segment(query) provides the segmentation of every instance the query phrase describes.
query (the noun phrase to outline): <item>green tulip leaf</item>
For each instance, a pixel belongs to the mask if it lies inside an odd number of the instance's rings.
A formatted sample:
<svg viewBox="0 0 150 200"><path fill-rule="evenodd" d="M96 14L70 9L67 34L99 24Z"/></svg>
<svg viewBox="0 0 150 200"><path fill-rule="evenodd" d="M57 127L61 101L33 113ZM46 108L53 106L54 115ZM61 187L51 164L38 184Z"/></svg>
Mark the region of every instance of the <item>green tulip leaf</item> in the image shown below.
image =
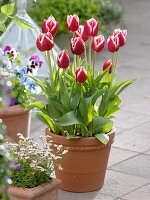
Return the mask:
<svg viewBox="0 0 150 200"><path fill-rule="evenodd" d="M80 124L80 123L77 118L74 112L75 111L70 111L72 112L69 112L61 117L62 118L56 119L55 118L55 122L60 126L68 126L76 124Z"/></svg>
<svg viewBox="0 0 150 200"><path fill-rule="evenodd" d="M106 134L96 134L95 137L104 144L107 144L109 141L109 136Z"/></svg>
<svg viewBox="0 0 150 200"><path fill-rule="evenodd" d="M1 7L1 13L5 14L5 15L9 16L13 14L14 10L15 3L12 3L4 5Z"/></svg>
<svg viewBox="0 0 150 200"><path fill-rule="evenodd" d="M99 116L95 116L93 120L93 126L94 134L105 133L109 132L113 127L114 122L111 120L110 119Z"/></svg>
<svg viewBox="0 0 150 200"><path fill-rule="evenodd" d="M82 136L70 135L69 135L65 138L70 139L78 139L82 138Z"/></svg>

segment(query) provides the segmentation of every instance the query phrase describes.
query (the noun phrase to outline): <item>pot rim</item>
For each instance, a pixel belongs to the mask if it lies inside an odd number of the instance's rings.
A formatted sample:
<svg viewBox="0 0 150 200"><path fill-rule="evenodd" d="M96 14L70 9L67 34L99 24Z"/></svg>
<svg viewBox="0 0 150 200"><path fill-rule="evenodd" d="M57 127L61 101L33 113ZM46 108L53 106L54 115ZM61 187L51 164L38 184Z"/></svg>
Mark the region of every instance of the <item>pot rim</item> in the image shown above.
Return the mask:
<svg viewBox="0 0 150 200"><path fill-rule="evenodd" d="M45 129L45 134L50 134L48 135L52 136L54 143L63 144L61 145L68 146L96 146L94 145L100 146L98 145L106 146L111 144L112 143L113 143L115 135L116 128L114 126L113 129L108 133L107 134L109 137L109 142L106 144L104 144L97 139L98 138L92 137L86 137L75 139L68 139L64 136L61 136L50 132L50 129L48 128Z"/></svg>
<svg viewBox="0 0 150 200"><path fill-rule="evenodd" d="M18 196L22 197L31 198L38 196L46 192L55 188L59 188L58 187L62 182L61 180L57 178L53 178L51 182L45 183L40 185L33 188L26 188L13 186L9 186L8 189L8 193L11 195Z"/></svg>
<svg viewBox="0 0 150 200"><path fill-rule="evenodd" d="M21 115L32 111L28 110L24 107L19 104L17 105L5 107L0 107L0 118L12 116Z"/></svg>

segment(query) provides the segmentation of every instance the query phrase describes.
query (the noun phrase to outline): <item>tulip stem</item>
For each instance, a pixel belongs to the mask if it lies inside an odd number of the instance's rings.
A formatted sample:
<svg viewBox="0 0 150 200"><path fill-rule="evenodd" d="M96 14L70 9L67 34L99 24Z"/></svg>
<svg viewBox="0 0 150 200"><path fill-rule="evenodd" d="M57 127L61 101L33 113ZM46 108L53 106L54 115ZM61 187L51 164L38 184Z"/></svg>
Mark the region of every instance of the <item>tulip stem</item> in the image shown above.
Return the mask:
<svg viewBox="0 0 150 200"><path fill-rule="evenodd" d="M74 55L74 69L76 69L76 55Z"/></svg>
<svg viewBox="0 0 150 200"><path fill-rule="evenodd" d="M95 52L94 52L93 65L93 79L94 77L95 67L96 57L97 53Z"/></svg>
<svg viewBox="0 0 150 200"><path fill-rule="evenodd" d="M92 71L91 60L91 48L92 38L90 36L89 41L89 65Z"/></svg>
<svg viewBox="0 0 150 200"><path fill-rule="evenodd" d="M85 48L85 53L84 51L85 59L85 65L87 68L87 57L86 46Z"/></svg>
<svg viewBox="0 0 150 200"><path fill-rule="evenodd" d="M114 73L115 69L114 60L114 54L116 53L112 53L112 74L110 84L110 86L111 88L114 82Z"/></svg>
<svg viewBox="0 0 150 200"><path fill-rule="evenodd" d="M51 49L53 59L54 63L54 67L56 71L56 57L55 57L53 49Z"/></svg>
<svg viewBox="0 0 150 200"><path fill-rule="evenodd" d="M53 73L51 63L50 52L48 50L46 53L46 58L48 63L49 69L49 73L51 85L52 85L53 75Z"/></svg>

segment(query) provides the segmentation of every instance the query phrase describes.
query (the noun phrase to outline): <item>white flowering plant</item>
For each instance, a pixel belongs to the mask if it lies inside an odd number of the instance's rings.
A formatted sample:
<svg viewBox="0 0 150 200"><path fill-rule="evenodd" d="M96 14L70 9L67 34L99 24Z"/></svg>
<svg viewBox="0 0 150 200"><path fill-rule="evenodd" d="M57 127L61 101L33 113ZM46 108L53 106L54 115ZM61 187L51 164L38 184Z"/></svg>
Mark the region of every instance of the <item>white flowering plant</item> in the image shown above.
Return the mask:
<svg viewBox="0 0 150 200"><path fill-rule="evenodd" d="M54 145L53 149L52 147L52 142L50 136L41 136L39 137L42 142L43 145L39 146L35 141L34 139L26 138L21 134L19 132L18 135L20 140L18 144L14 143L7 142L6 147L7 145L7 149L14 161L11 168L12 174L11 172L12 185L14 186L26 188L31 188L35 187L44 183L50 182L55 175L54 171L57 169L61 170L61 161L65 155L68 151L66 149L62 148L62 145Z"/></svg>

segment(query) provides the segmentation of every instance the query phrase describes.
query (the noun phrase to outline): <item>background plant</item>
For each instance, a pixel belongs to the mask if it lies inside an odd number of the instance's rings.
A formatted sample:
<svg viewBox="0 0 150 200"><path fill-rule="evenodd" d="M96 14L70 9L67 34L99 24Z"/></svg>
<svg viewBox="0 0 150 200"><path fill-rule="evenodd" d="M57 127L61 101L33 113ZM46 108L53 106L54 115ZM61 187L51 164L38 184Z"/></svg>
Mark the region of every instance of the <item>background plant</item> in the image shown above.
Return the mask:
<svg viewBox="0 0 150 200"><path fill-rule="evenodd" d="M101 27L100 31L104 33L104 32L108 34L110 34L110 26L118 24L121 22L122 18L123 9L119 3L115 3L110 0L105 1L105 0L102 1L98 0L90 0L87 4L87 0L70 0L72 1L64 0L53 0L49 1L45 0L37 0L33 5L33 7L28 7L28 12L31 17L37 22L39 26L41 26L41 22L50 14L55 16L59 23L59 27L58 34L63 33L69 34L68 33L66 29L66 16L69 15L77 14L80 18L80 24L84 24L85 20L92 17L100 21L101 25ZM109 33L108 32L109 29Z"/></svg>
<svg viewBox="0 0 150 200"><path fill-rule="evenodd" d="M39 67L41 67L43 63L40 59L39 56L35 55L30 56L30 57L26 66L22 66L21 59L19 52L15 49L9 46L7 46L2 50L0 50L0 69L1 77L0 75L1 94L1 98L0 105L3 106L11 106L19 104L25 106L30 102L34 101L34 99L32 95L31 97L31 93L36 94L34 93L38 94L41 92L41 88L32 81L28 76L29 75L33 76L34 75L35 75Z"/></svg>
<svg viewBox="0 0 150 200"><path fill-rule="evenodd" d="M5 128L3 124L2 125L2 120L0 120L0 199L3 200L7 200L10 198L7 196L7 192L6 187L8 184L11 184L10 173L10 156L6 149L5 144L6 140L5 135Z"/></svg>
<svg viewBox="0 0 150 200"><path fill-rule="evenodd" d="M5 1L1 3L0 14L0 30L1 32L5 32L7 29L5 24L9 24L7 23L10 22L10 19L14 21L14 23L21 27L22 28L26 29L29 28L35 28L35 26L33 24L22 17L18 16L15 11L15 2L7 4L4 4L8 2L9 1Z"/></svg>
<svg viewBox="0 0 150 200"><path fill-rule="evenodd" d="M52 177L54 177L54 170L57 169L61 170L61 166L60 162L63 157L67 152L67 150L64 150L61 145L55 145L55 149L51 149L52 143L50 137L42 137L41 135L40 140L41 140L43 144L41 147L32 139L28 138L24 138L22 134L18 134L20 140L18 144L13 143L9 143L9 142L6 144L8 152L9 152L14 162L12 166L12 171L11 175L12 181L12 185L19 187L28 188L32 188L37 186L51 181Z"/></svg>

